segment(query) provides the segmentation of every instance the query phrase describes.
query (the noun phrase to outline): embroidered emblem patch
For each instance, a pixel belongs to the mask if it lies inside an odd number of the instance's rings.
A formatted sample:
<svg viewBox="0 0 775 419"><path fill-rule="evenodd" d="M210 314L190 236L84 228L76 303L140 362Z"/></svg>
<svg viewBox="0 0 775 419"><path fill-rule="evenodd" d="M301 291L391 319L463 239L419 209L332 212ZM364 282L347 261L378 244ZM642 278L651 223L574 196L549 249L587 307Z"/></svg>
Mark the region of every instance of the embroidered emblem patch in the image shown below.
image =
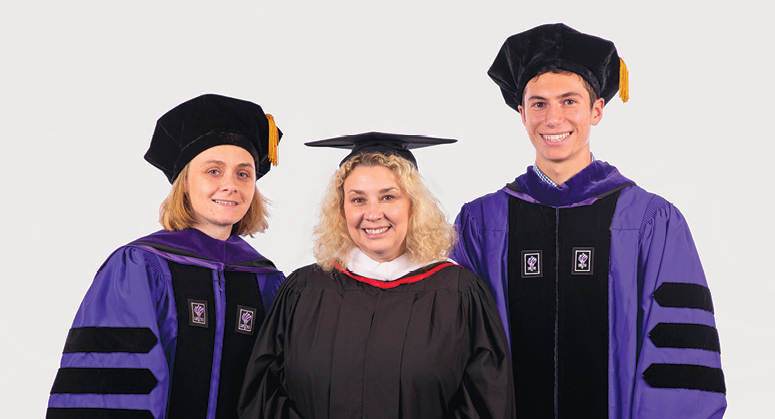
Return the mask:
<svg viewBox="0 0 775 419"><path fill-rule="evenodd" d="M571 274L576 275L593 275L594 259L594 248L588 247L575 247L572 249L573 257L573 266Z"/></svg>
<svg viewBox="0 0 775 419"><path fill-rule="evenodd" d="M188 299L189 311L189 325L194 326L203 327L208 328L208 318L207 301L197 300Z"/></svg>
<svg viewBox="0 0 775 419"><path fill-rule="evenodd" d="M254 321L257 309L238 305L237 308L238 315L236 325L236 332L244 334L252 335L254 331Z"/></svg>
<svg viewBox="0 0 775 419"><path fill-rule="evenodd" d="M527 251L522 251L522 278L537 277L543 277L542 264L542 250L529 250Z"/></svg>

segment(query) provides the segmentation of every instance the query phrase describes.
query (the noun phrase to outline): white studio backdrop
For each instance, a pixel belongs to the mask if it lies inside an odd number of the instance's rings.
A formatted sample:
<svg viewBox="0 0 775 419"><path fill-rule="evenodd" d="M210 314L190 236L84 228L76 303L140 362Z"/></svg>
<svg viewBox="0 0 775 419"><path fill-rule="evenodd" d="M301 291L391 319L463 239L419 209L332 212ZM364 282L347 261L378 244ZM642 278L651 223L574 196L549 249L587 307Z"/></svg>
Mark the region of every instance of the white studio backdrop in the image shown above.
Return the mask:
<svg viewBox="0 0 775 419"><path fill-rule="evenodd" d="M775 389L770 354L775 343L771 302L775 289L770 261L775 230L771 218L773 200L765 173L773 164L772 96L775 92L768 73L773 64L769 14L760 2L745 0L715 5L698 1L655 1L632 5L619 1L493 2L395 0L388 2L137 1L121 2L75 1L21 1L0 6L0 141L5 170L1 178L0 290L3 331L0 335L0 416L5 417L42 417L72 318L98 267L115 248L158 229L158 207L170 188L163 175L143 160L157 118L177 104L204 93L217 93L258 102L285 133L280 146L280 165L259 181L258 188L274 202L269 231L247 241L286 272L313 262L310 237L324 188L345 151L304 148L304 142L370 130L457 138L459 143L415 152L423 175L452 220L463 203L504 186L533 163L534 153L517 113L507 107L486 72L505 37L544 23L563 22L576 29L612 40L630 69L630 103L614 98L592 135L592 151L598 159L609 161L640 185L676 204L689 221L713 294L728 392L728 418L750 418L771 410L765 403Z"/></svg>

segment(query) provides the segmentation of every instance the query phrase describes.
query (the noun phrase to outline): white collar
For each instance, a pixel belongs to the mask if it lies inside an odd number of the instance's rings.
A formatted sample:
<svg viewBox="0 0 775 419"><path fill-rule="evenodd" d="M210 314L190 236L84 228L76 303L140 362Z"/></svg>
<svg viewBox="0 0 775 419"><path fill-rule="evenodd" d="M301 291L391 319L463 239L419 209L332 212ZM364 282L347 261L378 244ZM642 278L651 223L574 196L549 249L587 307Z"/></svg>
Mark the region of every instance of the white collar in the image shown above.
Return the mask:
<svg viewBox="0 0 775 419"><path fill-rule="evenodd" d="M398 257L390 261L381 263L373 260L356 246L350 251L347 269L361 276L381 281L389 281L397 279L412 271L419 269L423 266L411 261L408 255L404 253Z"/></svg>

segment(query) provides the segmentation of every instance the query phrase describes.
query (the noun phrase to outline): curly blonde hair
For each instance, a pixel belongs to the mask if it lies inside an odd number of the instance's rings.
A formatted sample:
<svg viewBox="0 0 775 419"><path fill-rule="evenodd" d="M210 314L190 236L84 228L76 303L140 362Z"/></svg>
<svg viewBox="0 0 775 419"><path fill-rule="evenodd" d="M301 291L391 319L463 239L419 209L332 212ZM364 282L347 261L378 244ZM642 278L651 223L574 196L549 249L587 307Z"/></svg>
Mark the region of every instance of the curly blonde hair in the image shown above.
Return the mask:
<svg viewBox="0 0 775 419"><path fill-rule="evenodd" d="M349 253L356 245L349 234L344 212L344 182L356 167L362 165L368 167L380 165L388 168L396 174L400 186L410 198L410 210L409 223L405 240L405 250L412 261L423 264L446 259L457 237L454 227L448 222L439 202L430 192L413 164L400 156L377 153L364 153L353 157L344 163L333 175L321 204L319 220L313 232L314 248L313 253L319 266L326 270L332 270L335 261L346 268Z"/></svg>
<svg viewBox="0 0 775 419"><path fill-rule="evenodd" d="M184 230L192 227L195 223L194 213L186 192L186 181L189 167L187 164L183 169L173 183L170 193L162 203L159 212L160 216L159 221L164 229L170 231ZM269 200L261 194L256 186L253 198L246 214L239 222L233 225L231 235L252 236L256 233L263 233L268 227L268 212Z"/></svg>

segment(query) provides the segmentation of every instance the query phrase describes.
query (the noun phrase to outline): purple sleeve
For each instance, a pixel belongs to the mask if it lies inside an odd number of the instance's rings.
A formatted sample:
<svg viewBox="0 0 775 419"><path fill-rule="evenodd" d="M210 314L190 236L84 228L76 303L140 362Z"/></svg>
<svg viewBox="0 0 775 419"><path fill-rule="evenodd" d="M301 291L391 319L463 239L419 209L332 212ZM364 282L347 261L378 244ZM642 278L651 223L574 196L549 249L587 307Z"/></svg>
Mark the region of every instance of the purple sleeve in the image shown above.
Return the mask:
<svg viewBox="0 0 775 419"><path fill-rule="evenodd" d="M284 282L285 278L283 273L278 271L274 273L262 274L257 275L262 296L262 300L264 307L264 312L268 314L276 294L280 286Z"/></svg>
<svg viewBox="0 0 775 419"><path fill-rule="evenodd" d="M639 232L640 242L637 270L637 281L642 287L639 304L642 316L638 321L639 327L637 342L638 351L632 405L632 418L721 418L726 408L725 387L720 359L720 349L710 294L698 254L685 219L674 206L657 197L647 205L645 220Z"/></svg>
<svg viewBox="0 0 775 419"><path fill-rule="evenodd" d="M471 215L469 208L470 203L464 205L455 220L455 227L458 234L458 239L452 249L450 258L458 264L475 272L482 277L484 273L480 261L482 260L480 244L481 242L481 223Z"/></svg>
<svg viewBox="0 0 775 419"><path fill-rule="evenodd" d="M60 366L49 401L49 417L76 417L81 409L99 409L90 411L107 415L130 411L144 415L151 414L155 417L164 417L166 408L169 379L168 357L175 351L176 321L175 306L169 283L169 273L154 255L137 248L125 247L114 252L97 273L79 308L68 336Z"/></svg>

